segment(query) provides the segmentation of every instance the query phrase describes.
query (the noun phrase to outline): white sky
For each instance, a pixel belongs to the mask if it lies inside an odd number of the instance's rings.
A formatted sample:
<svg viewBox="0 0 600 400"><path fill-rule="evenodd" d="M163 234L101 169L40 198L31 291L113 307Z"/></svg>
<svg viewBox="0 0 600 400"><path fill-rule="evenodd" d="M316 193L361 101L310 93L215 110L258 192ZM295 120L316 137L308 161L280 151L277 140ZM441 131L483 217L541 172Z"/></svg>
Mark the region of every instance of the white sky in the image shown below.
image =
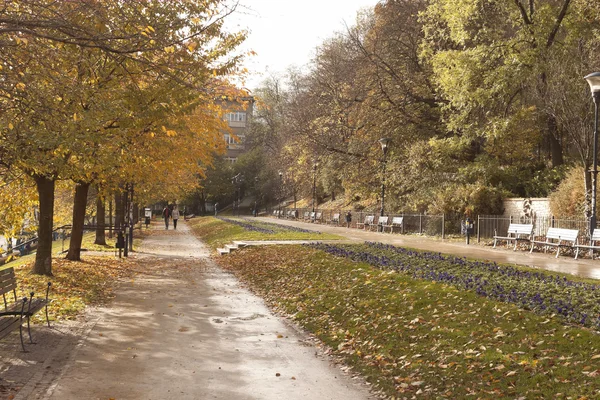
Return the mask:
<svg viewBox="0 0 600 400"><path fill-rule="evenodd" d="M379 0L240 0L240 5L235 14L229 17L225 27L231 30L248 29L250 33L243 50L253 50L258 54L247 61L246 66L252 73L246 82L246 88L255 89L268 74L284 73L289 66L303 67L310 62L314 55L314 51L324 40L333 36L335 32L344 31L346 25L351 26L355 24L357 10L367 7L373 7Z"/></svg>

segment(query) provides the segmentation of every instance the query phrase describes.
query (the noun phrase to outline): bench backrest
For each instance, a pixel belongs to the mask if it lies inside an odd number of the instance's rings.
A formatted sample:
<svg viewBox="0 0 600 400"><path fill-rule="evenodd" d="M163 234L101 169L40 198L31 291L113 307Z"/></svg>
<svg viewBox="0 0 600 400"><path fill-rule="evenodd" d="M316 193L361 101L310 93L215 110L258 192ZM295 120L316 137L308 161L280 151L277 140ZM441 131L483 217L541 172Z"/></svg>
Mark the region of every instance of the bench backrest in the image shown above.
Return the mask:
<svg viewBox="0 0 600 400"><path fill-rule="evenodd" d="M339 221L340 217L340 215L341 214L337 213L333 215L332 220L333 221Z"/></svg>
<svg viewBox="0 0 600 400"><path fill-rule="evenodd" d="M311 212L310 214L310 218L313 219L314 219L315 215L315 212Z"/></svg>
<svg viewBox="0 0 600 400"><path fill-rule="evenodd" d="M317 211L316 216L315 218L317 219L321 219L322 217L322 212L318 212Z"/></svg>
<svg viewBox="0 0 600 400"><path fill-rule="evenodd" d="M549 227L546 236L547 239L555 239L576 242L578 235L578 230L555 228Z"/></svg>
<svg viewBox="0 0 600 400"><path fill-rule="evenodd" d="M374 215L368 215L370 216L366 216L364 222L366 224L373 224L374 220Z"/></svg>
<svg viewBox="0 0 600 400"><path fill-rule="evenodd" d="M508 234L514 234L518 235L522 234L531 235L533 232L533 224L515 224L511 223L510 225L509 223L508 231L507 229Z"/></svg>
<svg viewBox="0 0 600 400"><path fill-rule="evenodd" d="M10 294L12 292L16 302L16 277L14 272L14 268L8 268L0 271L0 293L3 297L5 310L7 306L6 294Z"/></svg>
<svg viewBox="0 0 600 400"><path fill-rule="evenodd" d="M593 231L591 240L592 242L599 241L600 241L600 229L597 228Z"/></svg>
<svg viewBox="0 0 600 400"><path fill-rule="evenodd" d="M307 211L305 212L304 213L304 218L308 218L310 214L311 213Z"/></svg>
<svg viewBox="0 0 600 400"><path fill-rule="evenodd" d="M380 216L378 222L378 224L383 225L387 225L388 223L389 217L387 216Z"/></svg>
<svg viewBox="0 0 600 400"><path fill-rule="evenodd" d="M392 225L402 225L403 223L403 217L393 217L392 220Z"/></svg>

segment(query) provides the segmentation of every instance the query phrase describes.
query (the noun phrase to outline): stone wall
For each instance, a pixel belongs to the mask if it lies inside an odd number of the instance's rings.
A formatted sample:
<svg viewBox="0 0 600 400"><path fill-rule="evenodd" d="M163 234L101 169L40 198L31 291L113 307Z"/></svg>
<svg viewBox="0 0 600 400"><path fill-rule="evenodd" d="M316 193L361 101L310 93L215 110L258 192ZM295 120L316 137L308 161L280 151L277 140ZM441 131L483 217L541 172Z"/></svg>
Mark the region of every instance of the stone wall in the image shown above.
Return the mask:
<svg viewBox="0 0 600 400"><path fill-rule="evenodd" d="M503 216L522 216L525 214L523 210L525 198L508 198L503 200L504 212ZM549 198L528 198L531 202L531 210L535 212L535 215L540 216L549 216L551 215L549 203Z"/></svg>

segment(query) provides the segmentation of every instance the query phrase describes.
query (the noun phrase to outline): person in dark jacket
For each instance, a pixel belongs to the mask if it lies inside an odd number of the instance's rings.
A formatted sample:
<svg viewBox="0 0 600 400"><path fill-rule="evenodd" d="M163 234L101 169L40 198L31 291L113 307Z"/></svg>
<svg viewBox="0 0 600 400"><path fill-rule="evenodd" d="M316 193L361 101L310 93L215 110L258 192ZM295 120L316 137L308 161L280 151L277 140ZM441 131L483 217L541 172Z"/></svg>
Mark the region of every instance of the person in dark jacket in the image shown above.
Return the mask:
<svg viewBox="0 0 600 400"><path fill-rule="evenodd" d="M162 213L163 217L164 217L166 231L169 227L169 220L171 216L171 211L167 204L163 210Z"/></svg>

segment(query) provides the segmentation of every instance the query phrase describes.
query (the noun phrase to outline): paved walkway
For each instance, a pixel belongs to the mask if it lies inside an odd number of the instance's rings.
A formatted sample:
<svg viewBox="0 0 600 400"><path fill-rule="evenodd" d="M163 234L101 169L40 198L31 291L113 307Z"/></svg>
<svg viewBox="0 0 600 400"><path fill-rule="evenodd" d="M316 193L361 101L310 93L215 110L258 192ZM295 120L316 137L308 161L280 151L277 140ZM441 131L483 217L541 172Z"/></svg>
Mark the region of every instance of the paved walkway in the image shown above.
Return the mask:
<svg viewBox="0 0 600 400"><path fill-rule="evenodd" d="M345 374L327 359L308 337L298 332L284 320L272 314L260 299L241 286L233 276L220 270L209 258L206 247L191 235L186 224L182 222L177 231L165 231L156 224L157 232L144 240L140 253L145 271L134 279L121 284L114 301L108 306L95 312L96 322L71 357L68 364L50 387L35 391L25 398L58 399L179 399L265 400L324 399L347 400L372 398L365 386Z"/></svg>
<svg viewBox="0 0 600 400"><path fill-rule="evenodd" d="M463 242L452 242L445 240L409 235L382 233L358 229L311 223L266 217L260 217L258 219L267 222L299 227L307 229L336 234L355 242L373 241L437 252L494 261L500 263L508 263L524 265L589 278L600 279L600 260L582 259L575 260L572 256L561 256L557 259L554 254L535 251L531 254L527 251L515 251L505 248L496 248L474 244L467 245Z"/></svg>

